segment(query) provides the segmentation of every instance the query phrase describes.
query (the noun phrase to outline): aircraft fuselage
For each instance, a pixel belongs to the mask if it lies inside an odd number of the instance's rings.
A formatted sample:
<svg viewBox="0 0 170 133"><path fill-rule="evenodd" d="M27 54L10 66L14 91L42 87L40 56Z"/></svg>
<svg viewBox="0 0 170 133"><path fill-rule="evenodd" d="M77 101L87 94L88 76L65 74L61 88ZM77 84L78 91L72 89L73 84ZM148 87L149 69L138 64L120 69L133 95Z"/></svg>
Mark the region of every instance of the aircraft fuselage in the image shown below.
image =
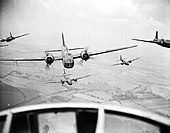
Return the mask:
<svg viewBox="0 0 170 133"><path fill-rule="evenodd" d="M129 62L122 59L119 60L122 61L121 65L129 65Z"/></svg>
<svg viewBox="0 0 170 133"><path fill-rule="evenodd" d="M170 40L158 39L153 41L156 41L154 42L163 47L170 48Z"/></svg>
<svg viewBox="0 0 170 133"><path fill-rule="evenodd" d="M129 65L129 63L128 62L124 62L125 65Z"/></svg>
<svg viewBox="0 0 170 133"><path fill-rule="evenodd" d="M69 85L72 85L72 80L68 77L65 75L63 75L66 83Z"/></svg>
<svg viewBox="0 0 170 133"><path fill-rule="evenodd" d="M1 39L0 42L5 42L7 40L5 39Z"/></svg>
<svg viewBox="0 0 170 133"><path fill-rule="evenodd" d="M6 42L9 42L15 39L16 38L11 37L7 37L9 38L6 38Z"/></svg>
<svg viewBox="0 0 170 133"><path fill-rule="evenodd" d="M67 47L68 46L62 46L61 50L62 58L62 62L64 67L67 68L73 68L74 64L74 61L73 56L69 51Z"/></svg>
<svg viewBox="0 0 170 133"><path fill-rule="evenodd" d="M152 43L155 43L163 47L170 48L170 40L161 38L160 40L158 37L158 31L156 31L155 38L153 40L149 40L137 39L131 39L137 41Z"/></svg>
<svg viewBox="0 0 170 133"><path fill-rule="evenodd" d="M70 80L68 80L66 81L68 85L72 85L72 81Z"/></svg>
<svg viewBox="0 0 170 133"><path fill-rule="evenodd" d="M122 61L121 65L129 65L129 62L125 61Z"/></svg>

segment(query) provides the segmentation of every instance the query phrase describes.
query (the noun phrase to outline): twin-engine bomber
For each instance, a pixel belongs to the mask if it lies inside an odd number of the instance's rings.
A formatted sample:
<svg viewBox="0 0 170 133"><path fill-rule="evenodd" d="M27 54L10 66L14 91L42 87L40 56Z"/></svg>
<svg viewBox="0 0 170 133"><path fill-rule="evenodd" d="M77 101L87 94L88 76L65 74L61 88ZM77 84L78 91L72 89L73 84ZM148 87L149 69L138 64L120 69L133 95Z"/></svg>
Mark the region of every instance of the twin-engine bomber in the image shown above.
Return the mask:
<svg viewBox="0 0 170 133"><path fill-rule="evenodd" d="M1 43L4 42L10 42L15 39L18 38L28 35L29 33L24 34L17 36L13 36L11 32L10 31L10 36L6 38L1 38L0 41ZM6 44L2 45L2 43L0 46L0 47L9 46Z"/></svg>
<svg viewBox="0 0 170 133"><path fill-rule="evenodd" d="M123 59L121 55L120 56L120 61L122 62L114 64L111 66L120 65L125 65L129 66L131 62L132 63L134 61L139 59L140 57L129 60L127 60Z"/></svg>
<svg viewBox="0 0 170 133"><path fill-rule="evenodd" d="M71 74L66 74L65 69L63 69L63 76L64 80L61 79L60 81L55 81L45 82L48 83L61 83L63 86L66 82L68 85L73 85L73 82L77 82L78 80L86 78L91 76L93 75L86 75L81 77L73 78L69 78L71 77L67 76Z"/></svg>
<svg viewBox="0 0 170 133"><path fill-rule="evenodd" d="M154 39L152 40L148 40L136 39L132 39L132 40L146 42L151 43L155 43L163 47L170 48L170 40L161 38L162 39L158 39L158 31L156 31L156 34Z"/></svg>
<svg viewBox="0 0 170 133"><path fill-rule="evenodd" d="M1 58L0 61L45 61L47 66L51 65L54 61L58 60L62 60L62 63L65 68L73 68L74 66L74 59L78 59L79 58L84 61L86 61L92 58L90 57L92 56L108 53L117 51L131 48L137 47L137 45L126 47L115 49L111 49L98 52L87 52L89 51L85 48L77 48L67 49L69 48L65 45L64 36L62 32L62 41L63 45L61 46L61 50L50 50L44 51L46 54L46 56L42 58L17 58L7 59ZM73 56L71 52L69 51L73 50L77 50L80 49L84 49L79 53L81 54L74 55ZM53 52L61 52L61 56L54 56L50 53Z"/></svg>

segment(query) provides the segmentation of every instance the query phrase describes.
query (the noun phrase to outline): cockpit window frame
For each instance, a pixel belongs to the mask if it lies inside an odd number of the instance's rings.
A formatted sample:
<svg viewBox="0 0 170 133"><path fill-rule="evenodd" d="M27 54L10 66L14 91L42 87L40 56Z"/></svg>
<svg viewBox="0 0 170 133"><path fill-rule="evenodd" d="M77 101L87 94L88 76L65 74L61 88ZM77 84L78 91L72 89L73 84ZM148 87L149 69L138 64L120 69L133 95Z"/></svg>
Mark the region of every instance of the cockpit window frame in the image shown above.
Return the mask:
<svg viewBox="0 0 170 133"><path fill-rule="evenodd" d="M160 129L160 133L169 133L170 132L170 128L169 125L167 125L164 123L159 122L148 118L132 114L128 113L120 112L106 109L104 111L105 115L108 114L113 114L117 116L121 116L129 118L136 120L139 120L146 123L150 124L159 128Z"/></svg>
<svg viewBox="0 0 170 133"><path fill-rule="evenodd" d="M13 114L13 117L11 121L11 125L12 125L14 121L13 122L14 117L20 116L23 115L24 117L24 114L27 118L28 128L28 131L27 129L28 133L39 133L38 119L38 115L42 114L51 113L49 112L54 113L70 112L75 112L76 115L79 112L94 112L98 114L98 109L94 108L74 108L68 107L64 107L62 108L55 108L45 109L33 110L22 112L22 113L20 112ZM14 133L11 130L11 129L10 127L9 133Z"/></svg>

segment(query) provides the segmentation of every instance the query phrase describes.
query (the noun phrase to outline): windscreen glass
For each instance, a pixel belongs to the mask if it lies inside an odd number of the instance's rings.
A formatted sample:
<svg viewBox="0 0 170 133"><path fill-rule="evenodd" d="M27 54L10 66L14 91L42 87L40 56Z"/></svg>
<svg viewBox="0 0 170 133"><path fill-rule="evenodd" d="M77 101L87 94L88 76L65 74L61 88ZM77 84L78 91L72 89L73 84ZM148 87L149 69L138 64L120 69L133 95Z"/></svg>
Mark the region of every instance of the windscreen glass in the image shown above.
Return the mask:
<svg viewBox="0 0 170 133"><path fill-rule="evenodd" d="M143 121L139 119L131 118L132 117L123 116L107 113L106 112L105 119L105 133L160 133L160 131L159 127L156 126L145 121Z"/></svg>

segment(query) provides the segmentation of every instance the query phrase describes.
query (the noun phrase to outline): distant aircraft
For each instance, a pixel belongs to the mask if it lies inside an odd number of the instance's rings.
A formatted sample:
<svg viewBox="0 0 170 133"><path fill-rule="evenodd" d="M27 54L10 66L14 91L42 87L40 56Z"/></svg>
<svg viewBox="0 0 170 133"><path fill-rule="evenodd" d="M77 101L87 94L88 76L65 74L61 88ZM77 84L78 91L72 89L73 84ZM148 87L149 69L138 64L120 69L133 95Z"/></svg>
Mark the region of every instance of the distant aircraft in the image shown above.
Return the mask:
<svg viewBox="0 0 170 133"><path fill-rule="evenodd" d="M1 43L6 41L6 39L1 38L0 41Z"/></svg>
<svg viewBox="0 0 170 133"><path fill-rule="evenodd" d="M28 35L29 33L24 34L17 36L14 37L14 35L13 37L11 32L10 31L10 36L5 39L1 38L0 42L2 43L3 42L9 42L17 38Z"/></svg>
<svg viewBox="0 0 170 133"><path fill-rule="evenodd" d="M154 43L155 43L163 47L170 48L170 40L165 39L161 38L163 39L158 39L158 31L156 31L155 39L153 41L151 40L146 40L136 39L132 39L132 40L145 42Z"/></svg>
<svg viewBox="0 0 170 133"><path fill-rule="evenodd" d="M69 85L72 85L74 80L74 82L77 82L77 80L89 77L90 76L92 75L88 75L81 77L75 78L71 78L67 76L70 74L66 74L65 69L62 70L64 70L63 74L64 80L61 79L61 81L58 81L54 82L56 81L48 82L46 83L61 83L63 86L65 82L66 83Z"/></svg>
<svg viewBox="0 0 170 133"><path fill-rule="evenodd" d="M9 46L7 44L3 45L5 44L0 44L0 48L1 47ZM6 39L1 38L0 41L1 43L6 41Z"/></svg>
<svg viewBox="0 0 170 133"><path fill-rule="evenodd" d="M4 45L0 44L0 48L1 47L9 46L5 44L6 45L2 44Z"/></svg>
<svg viewBox="0 0 170 133"><path fill-rule="evenodd" d="M88 50L84 48L77 48L67 49L69 48L65 45L64 36L62 32L62 40L63 46L62 44L61 50L51 50L43 51L47 54L46 55L44 58L40 58L24 59L20 58L16 59L15 58L11 59L7 59L1 58L0 61L43 61L45 60L47 66L51 65L55 60L62 60L63 66L66 68L73 68L74 64L74 59L80 58L81 59L84 61L86 61L90 59L91 57L92 56L106 53L113 52L125 49L134 48L132 47L137 47L137 45L132 46L128 47L121 48L115 49L106 50L104 51L91 53L87 52ZM79 49L84 49L79 53L81 54L73 55L69 52L72 50L76 50ZM61 51L61 56L54 56L49 52L58 52Z"/></svg>
<svg viewBox="0 0 170 133"><path fill-rule="evenodd" d="M136 60L140 58L140 57L130 60L126 61L125 58L124 60L120 54L120 59L121 63L113 64L113 66L118 65L131 65L129 64Z"/></svg>

